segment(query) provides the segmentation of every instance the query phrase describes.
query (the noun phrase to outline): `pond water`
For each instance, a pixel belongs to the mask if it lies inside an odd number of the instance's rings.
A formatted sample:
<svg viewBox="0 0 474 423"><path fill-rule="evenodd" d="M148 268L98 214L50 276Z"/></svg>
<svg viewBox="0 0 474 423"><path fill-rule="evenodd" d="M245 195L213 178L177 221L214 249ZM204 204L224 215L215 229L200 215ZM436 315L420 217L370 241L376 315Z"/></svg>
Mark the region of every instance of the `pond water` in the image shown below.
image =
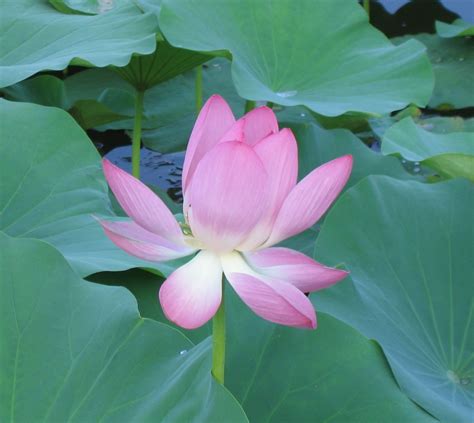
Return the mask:
<svg viewBox="0 0 474 423"><path fill-rule="evenodd" d="M173 200L180 202L182 201L181 180L184 158L184 152L164 154L143 147L141 150L140 171L140 179L147 184L155 186L166 191ZM131 159L131 146L120 146L107 153L105 157L113 163L130 173L132 172Z"/></svg>
<svg viewBox="0 0 474 423"><path fill-rule="evenodd" d="M456 19L460 18L466 21L474 23L474 0L371 0L371 23L389 37L399 36L408 34L427 33L435 33L435 20L437 20L450 23Z"/></svg>
<svg viewBox="0 0 474 423"><path fill-rule="evenodd" d="M451 22L456 19L461 18L469 22L474 22L474 0L372 0L370 9L371 17L371 23L389 37L427 32L435 33L435 21ZM163 154L142 147L141 156L141 177L144 182L164 190L176 201L182 201L181 186L181 175L184 158L184 152ZM130 140L124 131L108 131L101 133L91 130L89 134L94 141L101 154L123 169L131 172L131 149ZM282 97L287 97L293 94L286 92L281 94ZM373 149L379 148L378 144L374 142Z"/></svg>

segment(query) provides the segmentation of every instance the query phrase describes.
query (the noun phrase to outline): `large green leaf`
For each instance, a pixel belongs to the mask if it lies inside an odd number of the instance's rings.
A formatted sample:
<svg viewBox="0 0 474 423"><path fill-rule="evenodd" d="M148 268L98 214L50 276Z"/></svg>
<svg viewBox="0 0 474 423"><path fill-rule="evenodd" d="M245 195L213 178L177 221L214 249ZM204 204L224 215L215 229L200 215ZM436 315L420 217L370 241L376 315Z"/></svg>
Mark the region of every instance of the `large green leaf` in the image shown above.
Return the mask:
<svg viewBox="0 0 474 423"><path fill-rule="evenodd" d="M178 47L199 51L211 51L228 50L233 56L233 80L240 95L246 99L271 101L283 105L304 105L323 115L334 116L350 111L381 113L403 108L407 103L426 104L431 94L433 81L430 65L421 44L411 41L396 48L378 31L369 25L367 15L356 0L298 0L263 1L243 0L169 0L162 3L159 19L161 29L170 43Z"/></svg>
<svg viewBox="0 0 474 423"><path fill-rule="evenodd" d="M449 38L463 36L470 36L474 35L474 24L460 19L458 19L450 24L440 21L436 21L436 30L439 36L445 38Z"/></svg>
<svg viewBox="0 0 474 423"><path fill-rule="evenodd" d="M315 332L280 326L265 321L254 315L226 285L227 341L226 386L241 402L251 421L258 422L338 422L342 423L391 422L434 422L431 418L418 408L400 391L380 350L377 346L344 324L322 313L318 314L319 327ZM93 280L102 283L123 285L132 291L137 298L141 315L167 323L157 299L157 292L160 283L159 279L138 269L125 272L94 275ZM195 331L181 330L195 342L199 342L208 336L210 329L209 324Z"/></svg>
<svg viewBox="0 0 474 423"><path fill-rule="evenodd" d="M429 102L430 107L442 109L454 109L470 107L474 106L474 98L473 94L474 86L474 73L472 69L474 65L474 51L472 39L462 38L443 39L436 35L428 34L421 34L416 36L409 36L399 37L391 40L397 44L404 43L411 39L415 39L423 43L427 48L427 52L433 67L435 78L435 85L432 97Z"/></svg>
<svg viewBox="0 0 474 423"><path fill-rule="evenodd" d="M2 162L0 169L0 229L11 236L43 239L57 247L80 274L85 275L104 270L119 270L141 266L154 267L167 274L172 267L135 259L113 245L105 235L93 215L112 216L107 186L102 174L99 155L87 136L68 114L62 110L25 103L17 103L0 100L0 132L8 142L0 142L0 155Z"/></svg>
<svg viewBox="0 0 474 423"><path fill-rule="evenodd" d="M132 296L125 289L92 284L80 279L56 249L39 240L9 238L0 232L0 305L2 312L0 327L2 346L0 361L0 373L2 384L2 395L0 401L0 420L15 422L93 422L97 421L114 422L148 421L165 422L247 422L246 418L240 406L224 388L214 381L210 373L210 343L206 341L196 347L183 335L168 326L140 317Z"/></svg>
<svg viewBox="0 0 474 423"><path fill-rule="evenodd" d="M226 385L241 403L251 422L338 422L342 423L393 422L433 422L434 420L415 405L400 391L378 346L344 324L322 313L318 313L318 328L315 332L284 327L267 322L252 314L244 304L229 294L227 313L229 323L228 334L228 354L226 364Z"/></svg>
<svg viewBox="0 0 474 423"><path fill-rule="evenodd" d="M123 7L116 7L106 13L93 16L66 14L59 12L46 0L4 0L2 6L2 18L0 22L0 33L2 37L0 41L0 87L11 85L43 70L58 70L66 68L74 58L80 64L90 64L101 67L109 65L123 66L129 63L132 53L148 54L154 52L157 27L156 17L152 14L143 14L139 8L131 2Z"/></svg>
<svg viewBox="0 0 474 423"><path fill-rule="evenodd" d="M472 419L474 338L472 337L474 288L472 283L474 232L472 213L474 202L474 187L469 181L456 180L434 184L422 184L411 181L402 181L382 176L373 176L364 180L343 195L327 217L316 244L316 258L329 265L342 264L351 272L352 280L344 281L314 296L317 307L345 321L380 343L401 386L409 396L442 421L451 422L468 422Z"/></svg>
<svg viewBox="0 0 474 423"><path fill-rule="evenodd" d="M456 132L441 134L428 131L416 125L414 121L410 118L406 118L394 125L384 133L382 147L383 154L397 154L402 156L408 160L420 162L435 169L442 175L448 177L465 177L474 181L474 132Z"/></svg>

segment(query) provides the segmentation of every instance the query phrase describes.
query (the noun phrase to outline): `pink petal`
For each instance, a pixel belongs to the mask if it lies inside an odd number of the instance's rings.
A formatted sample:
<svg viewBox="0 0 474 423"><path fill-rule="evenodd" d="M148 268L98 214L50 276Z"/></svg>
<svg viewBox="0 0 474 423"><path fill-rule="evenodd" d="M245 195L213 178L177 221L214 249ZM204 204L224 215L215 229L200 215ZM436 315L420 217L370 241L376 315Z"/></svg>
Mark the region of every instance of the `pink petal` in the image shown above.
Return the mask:
<svg viewBox="0 0 474 423"><path fill-rule="evenodd" d="M242 142L225 142L218 145L207 154L200 162L185 197L184 209L194 236L211 250L217 252L226 252L231 250L241 243L258 222L267 206L268 176L261 161L252 148Z"/></svg>
<svg viewBox="0 0 474 423"><path fill-rule="evenodd" d="M219 257L208 251L201 251L195 258L172 273L160 288L159 299L166 317L171 321L180 326L187 329L194 329L203 325L214 316L221 302L222 290L222 269Z"/></svg>
<svg viewBox="0 0 474 423"><path fill-rule="evenodd" d="M238 249L244 251L251 250L261 245L269 236L274 222L283 202L296 183L298 170L297 144L292 132L290 129L285 128L279 132L271 135L259 142L253 148L262 161L266 171L269 176L269 186L268 190L269 198L269 205L265 215L248 238Z"/></svg>
<svg viewBox="0 0 474 423"><path fill-rule="evenodd" d="M186 256L191 254L196 250L183 245L177 245L162 237L144 229L133 221L113 221L99 220L106 234L112 242L127 253L145 260L156 261L158 262L170 260Z"/></svg>
<svg viewBox="0 0 474 423"><path fill-rule="evenodd" d="M144 184L126 172L112 164L109 160L104 159L102 163L105 176L110 187L118 201L127 214L138 224L149 231L178 243L183 243L183 236L179 225L175 218L160 198L155 194Z"/></svg>
<svg viewBox="0 0 474 423"><path fill-rule="evenodd" d="M244 115L241 119L245 120L244 134L246 143L252 146L264 138L274 133L278 133L278 123L274 113L270 108L263 106L254 109Z"/></svg>
<svg viewBox="0 0 474 423"><path fill-rule="evenodd" d="M222 137L219 141L219 143L224 142L233 141L237 141L244 142L245 134L244 128L245 126L245 122L243 119L239 119L234 123Z"/></svg>
<svg viewBox="0 0 474 423"><path fill-rule="evenodd" d="M280 248L270 248L249 252L245 254L246 260L255 271L259 273L286 281L296 287L303 292L311 292L326 288L334 284L347 276L348 272L338 269L327 267L317 262L303 254L294 250L278 247Z"/></svg>
<svg viewBox="0 0 474 423"><path fill-rule="evenodd" d="M352 167L352 155L346 155L333 160L315 169L294 187L285 200L279 212L275 222L270 236L263 246L267 247L273 245L283 240L299 233L310 227L319 220L339 194L349 178Z"/></svg>
<svg viewBox="0 0 474 423"><path fill-rule="evenodd" d="M217 95L212 95L203 107L197 119L190 137L183 168L183 193L187 190L191 179L199 162L207 152L213 148L232 125L235 121L232 111L223 98Z"/></svg>
<svg viewBox="0 0 474 423"><path fill-rule="evenodd" d="M245 263L238 253L233 253L221 258L226 278L243 301L259 316L272 322L289 326L308 328L316 328L316 315L313 307L310 301L299 289L288 283L261 275L259 275L246 266Z"/></svg>

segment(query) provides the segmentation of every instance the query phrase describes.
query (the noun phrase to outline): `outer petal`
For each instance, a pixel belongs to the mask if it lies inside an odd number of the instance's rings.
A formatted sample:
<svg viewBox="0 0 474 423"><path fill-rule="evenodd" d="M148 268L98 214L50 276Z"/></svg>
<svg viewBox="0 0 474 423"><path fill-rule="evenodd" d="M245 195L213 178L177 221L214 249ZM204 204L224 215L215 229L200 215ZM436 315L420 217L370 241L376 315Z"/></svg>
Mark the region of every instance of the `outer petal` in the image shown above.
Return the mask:
<svg viewBox="0 0 474 423"><path fill-rule="evenodd" d="M259 273L286 281L299 289L303 292L311 292L331 286L348 275L347 271L326 267L303 254L294 250L283 248L269 248L246 253L245 257L248 263Z"/></svg>
<svg viewBox="0 0 474 423"><path fill-rule="evenodd" d="M99 220L106 234L114 244L128 253L141 259L160 262L174 259L186 256L192 254L195 250L186 246L175 244L166 239L144 229L133 221L113 221Z"/></svg>
<svg viewBox="0 0 474 423"><path fill-rule="evenodd" d="M269 176L269 205L264 217L259 223L249 237L239 248L241 251L251 250L261 245L269 236L275 219L281 206L288 194L296 184L298 169L297 143L290 129L284 128L280 132L271 135L259 142L253 148L262 161Z"/></svg>
<svg viewBox="0 0 474 423"><path fill-rule="evenodd" d="M208 251L201 251L197 256L171 274L161 287L159 293L159 299L166 317L171 321L186 329L194 329L206 323L216 312L221 302L222 294L222 268L218 256Z"/></svg>
<svg viewBox="0 0 474 423"><path fill-rule="evenodd" d="M267 192L268 176L261 161L251 147L241 142L226 142L218 145L202 159L196 171L185 198L185 212L194 236L211 250L217 252L226 252L231 250L241 243L254 227L261 217L267 205Z"/></svg>
<svg viewBox="0 0 474 423"><path fill-rule="evenodd" d="M264 138L274 133L278 133L278 123L274 112L269 107L264 106L253 109L241 118L245 121L244 130L245 142L252 146Z"/></svg>
<svg viewBox="0 0 474 423"><path fill-rule="evenodd" d="M294 187L285 200L278 214L269 238L264 245L266 247L273 245L283 240L299 233L312 226L326 211L339 194L349 178L352 167L352 155L346 155L331 161L317 168L308 175Z"/></svg>
<svg viewBox="0 0 474 423"><path fill-rule="evenodd" d="M265 319L283 325L307 328L316 328L316 315L313 306L307 297L299 290L290 284L276 279L266 277L253 272L238 253L231 253L221 258L226 277L234 289L241 298L256 314Z"/></svg>
<svg viewBox="0 0 474 423"><path fill-rule="evenodd" d="M144 184L126 172L112 164L109 160L104 159L102 163L105 176L109 185L116 197L118 201L127 214L138 224L149 231L173 241L183 244L183 236L179 225L175 218L160 198L156 195Z"/></svg>
<svg viewBox="0 0 474 423"><path fill-rule="evenodd" d="M214 147L235 121L233 114L230 108L223 98L217 95L212 95L203 107L197 119L191 134L185 157L183 169L183 193L187 190L191 179L199 162L208 151Z"/></svg>

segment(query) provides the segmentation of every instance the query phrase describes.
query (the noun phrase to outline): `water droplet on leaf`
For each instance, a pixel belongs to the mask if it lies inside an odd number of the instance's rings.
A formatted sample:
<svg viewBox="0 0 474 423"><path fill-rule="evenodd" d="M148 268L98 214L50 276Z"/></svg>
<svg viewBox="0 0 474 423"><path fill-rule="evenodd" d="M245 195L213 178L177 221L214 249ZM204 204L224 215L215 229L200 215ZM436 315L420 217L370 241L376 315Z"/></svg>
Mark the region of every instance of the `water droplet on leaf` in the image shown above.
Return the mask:
<svg viewBox="0 0 474 423"><path fill-rule="evenodd" d="M183 355L187 353L187 350L181 350L179 353L179 355Z"/></svg>
<svg viewBox="0 0 474 423"><path fill-rule="evenodd" d="M450 370L449 369L446 373L447 376L449 380L455 383L459 383L460 381L459 377L454 371Z"/></svg>
<svg viewBox="0 0 474 423"><path fill-rule="evenodd" d="M289 90L291 91L277 92L276 95L283 98L294 97L297 93L297 91L295 90Z"/></svg>

